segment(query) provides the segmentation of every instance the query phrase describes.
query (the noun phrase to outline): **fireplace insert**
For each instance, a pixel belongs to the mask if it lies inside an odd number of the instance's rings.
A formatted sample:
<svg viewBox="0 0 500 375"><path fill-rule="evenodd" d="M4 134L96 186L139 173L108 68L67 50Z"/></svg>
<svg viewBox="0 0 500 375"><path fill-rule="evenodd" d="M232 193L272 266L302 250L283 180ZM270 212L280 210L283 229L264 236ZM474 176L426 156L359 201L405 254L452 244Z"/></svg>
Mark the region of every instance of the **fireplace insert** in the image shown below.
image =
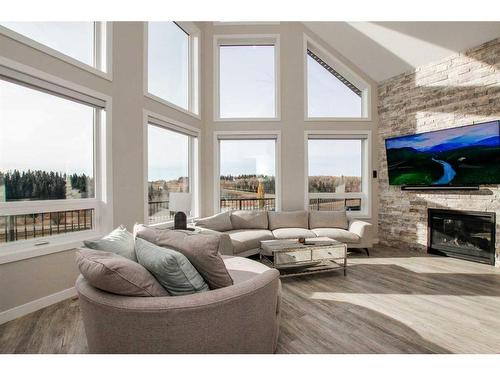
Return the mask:
<svg viewBox="0 0 500 375"><path fill-rule="evenodd" d="M495 212L462 211L438 209L428 209L428 253L449 256L494 265L495 259Z"/></svg>

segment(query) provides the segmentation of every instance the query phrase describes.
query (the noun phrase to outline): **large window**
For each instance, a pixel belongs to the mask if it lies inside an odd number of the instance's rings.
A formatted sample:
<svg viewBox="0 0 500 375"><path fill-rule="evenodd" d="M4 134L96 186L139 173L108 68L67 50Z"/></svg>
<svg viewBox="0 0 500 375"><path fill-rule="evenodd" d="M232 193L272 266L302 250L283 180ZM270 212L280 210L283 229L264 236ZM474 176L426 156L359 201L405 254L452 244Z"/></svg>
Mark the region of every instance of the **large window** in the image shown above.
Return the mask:
<svg viewBox="0 0 500 375"><path fill-rule="evenodd" d="M217 59L216 73L217 77L216 82L218 88L216 115L216 119L275 119L279 117L278 72L278 66L279 46L277 38L264 38L248 40L225 38L227 39L217 39L217 50L215 51Z"/></svg>
<svg viewBox="0 0 500 375"><path fill-rule="evenodd" d="M189 32L187 25L183 25L173 22L148 22L148 58L147 89L148 93L189 112L198 113L197 84L198 77L197 70L198 39L194 31Z"/></svg>
<svg viewBox="0 0 500 375"><path fill-rule="evenodd" d="M195 180L197 164L198 143L196 136L166 127L158 121L148 123L148 179L147 204L148 220L150 224L155 224L167 222L173 220L175 213L172 209L174 199L181 200L184 206L188 200L185 213L189 218L196 215L196 195ZM170 193L183 193L174 195Z"/></svg>
<svg viewBox="0 0 500 375"><path fill-rule="evenodd" d="M334 136L314 135L309 135L307 143L308 157L308 179L307 183L308 197L308 209L313 210L343 210L359 212L366 214L368 209L369 183L367 159L368 147L368 135L358 135L338 135Z"/></svg>
<svg viewBox="0 0 500 375"><path fill-rule="evenodd" d="M277 206L276 183L276 154L277 138L261 139L225 138L223 137L218 139L219 147L219 207L221 211L234 210L276 210Z"/></svg>
<svg viewBox="0 0 500 375"><path fill-rule="evenodd" d="M0 25L17 34L9 33L9 35L15 36L18 34L49 48L78 61L102 71L106 71L106 45L105 41L106 27L106 22L1 22Z"/></svg>
<svg viewBox="0 0 500 375"><path fill-rule="evenodd" d="M33 244L46 244L53 240L48 237L96 229L99 208L100 188L99 174L97 161L100 150L96 147L101 121L104 103L96 99L62 88L56 92L46 88L38 89L45 82L29 77L35 85L9 78L0 79L0 207L0 244L32 239Z"/></svg>
<svg viewBox="0 0 500 375"><path fill-rule="evenodd" d="M361 118L365 117L365 99L367 95L366 86L360 82L342 68L329 63L317 53L308 48L306 52L307 104L307 118Z"/></svg>

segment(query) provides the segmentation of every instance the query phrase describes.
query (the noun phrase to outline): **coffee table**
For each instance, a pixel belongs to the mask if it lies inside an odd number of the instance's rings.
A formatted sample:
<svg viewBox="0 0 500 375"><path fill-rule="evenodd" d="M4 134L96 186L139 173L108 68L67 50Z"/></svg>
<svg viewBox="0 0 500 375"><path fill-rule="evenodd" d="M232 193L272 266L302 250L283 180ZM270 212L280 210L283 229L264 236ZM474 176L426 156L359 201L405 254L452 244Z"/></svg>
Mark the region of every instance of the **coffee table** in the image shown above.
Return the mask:
<svg viewBox="0 0 500 375"><path fill-rule="evenodd" d="M346 275L347 265L347 245L341 242L325 237L315 237L317 238L306 239L305 243L299 243L298 239L284 240L271 240L261 241L261 245L260 256L261 262L280 271L281 277L286 277L343 270L345 276Z"/></svg>

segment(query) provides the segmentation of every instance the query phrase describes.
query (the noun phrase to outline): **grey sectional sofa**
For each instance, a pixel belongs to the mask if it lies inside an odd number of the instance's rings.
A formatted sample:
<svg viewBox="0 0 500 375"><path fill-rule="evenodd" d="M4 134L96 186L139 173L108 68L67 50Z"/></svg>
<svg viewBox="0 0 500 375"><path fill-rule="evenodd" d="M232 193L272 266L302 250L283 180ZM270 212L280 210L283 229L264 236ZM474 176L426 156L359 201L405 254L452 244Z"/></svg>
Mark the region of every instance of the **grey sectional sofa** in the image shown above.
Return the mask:
<svg viewBox="0 0 500 375"><path fill-rule="evenodd" d="M328 237L347 244L348 248L356 248L365 249L368 255L373 244L372 225L364 221L353 219L349 219L344 211L291 211L285 212L249 211L231 211L222 213L209 217L195 220L195 227L204 232L217 234L221 236L223 244L222 248L224 254L246 257L259 253L260 241L274 239L289 239L301 237L309 238L320 237Z"/></svg>

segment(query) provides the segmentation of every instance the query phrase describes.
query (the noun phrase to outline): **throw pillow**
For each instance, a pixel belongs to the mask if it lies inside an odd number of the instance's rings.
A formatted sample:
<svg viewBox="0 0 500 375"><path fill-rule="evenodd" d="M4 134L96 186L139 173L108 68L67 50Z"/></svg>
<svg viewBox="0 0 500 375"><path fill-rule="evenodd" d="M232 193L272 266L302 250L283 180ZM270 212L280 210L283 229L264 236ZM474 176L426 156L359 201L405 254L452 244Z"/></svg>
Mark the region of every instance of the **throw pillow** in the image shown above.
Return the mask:
<svg viewBox="0 0 500 375"><path fill-rule="evenodd" d="M76 262L79 269L84 278L94 287L108 292L120 295L129 296L160 297L169 295L168 293L148 271L141 265L126 258L114 253L88 249L79 249L76 253Z"/></svg>
<svg viewBox="0 0 500 375"><path fill-rule="evenodd" d="M98 240L90 240L84 241L84 245L90 249L99 250L110 252L120 255L134 261L137 261L134 248L134 237L124 226L120 226L104 237Z"/></svg>
<svg viewBox="0 0 500 375"><path fill-rule="evenodd" d="M250 210L243 210L239 211L232 211L230 217L233 229L268 229L268 215L266 211Z"/></svg>
<svg viewBox="0 0 500 375"><path fill-rule="evenodd" d="M348 228L348 220L347 216L346 211L311 211L309 217L309 221L310 229L319 228L335 228L347 230Z"/></svg>
<svg viewBox="0 0 500 375"><path fill-rule="evenodd" d="M144 239L154 239L156 245L176 250L183 254L200 273L211 289L216 289L232 285L233 281L226 268L219 251L221 244L221 240L220 236L209 234L198 234L190 232L165 229L152 228L141 225L136 225L134 232L137 237Z"/></svg>
<svg viewBox="0 0 500 375"><path fill-rule="evenodd" d="M184 255L174 250L157 246L140 238L136 238L136 252L139 263L151 272L165 289L172 295L184 295L207 291L209 290L208 286L198 272Z"/></svg>
<svg viewBox="0 0 500 375"><path fill-rule="evenodd" d="M196 219L194 222L196 226L221 232L228 231L233 229L230 216L231 216L231 212L227 211L229 212L224 212L208 217L200 219Z"/></svg>

